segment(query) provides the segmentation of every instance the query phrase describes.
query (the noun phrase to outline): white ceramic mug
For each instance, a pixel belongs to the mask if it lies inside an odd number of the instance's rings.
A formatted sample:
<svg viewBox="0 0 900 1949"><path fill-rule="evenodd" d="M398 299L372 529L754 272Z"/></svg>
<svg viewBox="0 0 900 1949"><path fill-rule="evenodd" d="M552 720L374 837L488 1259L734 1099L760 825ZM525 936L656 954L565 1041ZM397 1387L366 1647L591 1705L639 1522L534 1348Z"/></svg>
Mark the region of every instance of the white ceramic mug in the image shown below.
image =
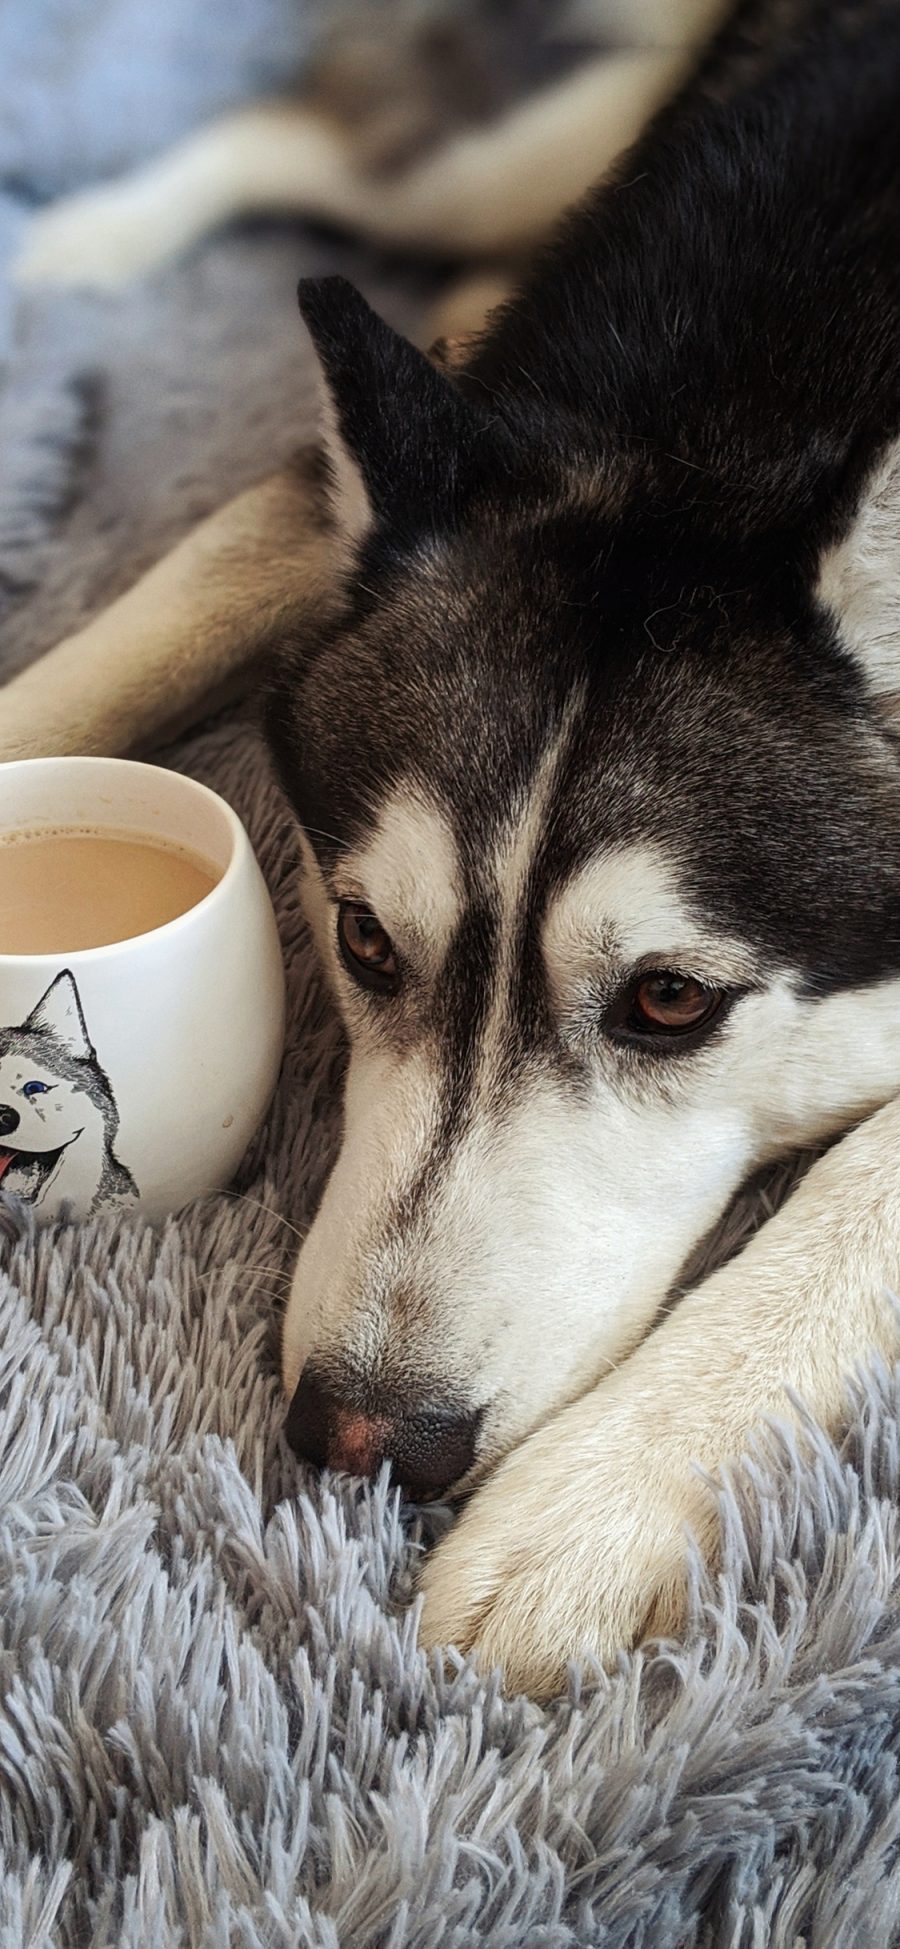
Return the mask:
<svg viewBox="0 0 900 1949"><path fill-rule="evenodd" d="M126 833L188 850L209 864L216 883L195 906L159 927L116 943L62 954L0 954L0 1145L5 1161L0 1193L27 1199L42 1221L66 1212L81 1218L107 1207L139 1210L154 1221L228 1182L262 1117L276 1083L283 1045L285 978L274 916L257 861L240 820L217 795L196 781L156 766L115 759L77 757L28 760L0 765L0 834L71 828Z"/></svg>

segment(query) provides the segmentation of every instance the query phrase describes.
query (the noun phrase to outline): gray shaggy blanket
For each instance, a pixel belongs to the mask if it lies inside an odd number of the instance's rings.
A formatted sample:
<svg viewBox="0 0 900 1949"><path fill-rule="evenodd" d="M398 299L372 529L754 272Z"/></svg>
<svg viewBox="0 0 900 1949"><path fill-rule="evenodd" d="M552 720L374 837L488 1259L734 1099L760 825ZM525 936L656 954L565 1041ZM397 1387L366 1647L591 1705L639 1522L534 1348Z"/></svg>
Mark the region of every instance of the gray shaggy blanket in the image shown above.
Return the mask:
<svg viewBox="0 0 900 1949"><path fill-rule="evenodd" d="M290 984L290 1038L278 1100L231 1193L199 1203L157 1233L111 1218L34 1237L26 1216L5 1208L0 1244L0 1949L465 1949L554 1949L594 1943L608 1949L839 1949L900 1943L900 1671L898 1379L883 1373L863 1385L842 1450L813 1435L809 1457L777 1434L726 1503L726 1568L714 1591L699 1585L686 1649L624 1660L614 1677L573 1676L569 1697L543 1711L456 1665L438 1673L417 1650L409 1599L418 1554L447 1517L401 1509L389 1488L309 1475L285 1449L275 1356L276 1320L297 1235L310 1220L334 1140L341 1053L298 913L292 832L251 723L232 717L166 755L223 791L248 823L278 909ZM279 225L212 242L187 264L118 301L33 296L17 313L0 298L0 655L8 671L88 613L201 512L268 465L302 433L309 395L291 295L297 271L351 258ZM261 82L284 81L303 52L305 21L287 0L6 0L0 18L0 259L12 246L29 198L112 166ZM355 270L399 318L415 299L370 258ZM759 1200L735 1211L720 1249L759 1219Z"/></svg>

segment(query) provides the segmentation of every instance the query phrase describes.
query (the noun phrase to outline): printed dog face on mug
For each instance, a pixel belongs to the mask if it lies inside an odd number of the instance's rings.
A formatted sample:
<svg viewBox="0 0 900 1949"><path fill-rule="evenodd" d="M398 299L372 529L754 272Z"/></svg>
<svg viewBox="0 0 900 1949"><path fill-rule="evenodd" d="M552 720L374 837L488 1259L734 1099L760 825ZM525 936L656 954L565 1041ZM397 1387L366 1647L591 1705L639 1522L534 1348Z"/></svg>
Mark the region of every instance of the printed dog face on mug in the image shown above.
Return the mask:
<svg viewBox="0 0 900 1949"><path fill-rule="evenodd" d="M19 1198L39 1211L55 1211L69 1205L89 1215L106 1206L120 1207L134 1202L140 1194L131 1173L114 1153L119 1119L114 1091L90 1040L75 979L67 969L58 975L20 1026L0 1028L0 1192Z"/></svg>

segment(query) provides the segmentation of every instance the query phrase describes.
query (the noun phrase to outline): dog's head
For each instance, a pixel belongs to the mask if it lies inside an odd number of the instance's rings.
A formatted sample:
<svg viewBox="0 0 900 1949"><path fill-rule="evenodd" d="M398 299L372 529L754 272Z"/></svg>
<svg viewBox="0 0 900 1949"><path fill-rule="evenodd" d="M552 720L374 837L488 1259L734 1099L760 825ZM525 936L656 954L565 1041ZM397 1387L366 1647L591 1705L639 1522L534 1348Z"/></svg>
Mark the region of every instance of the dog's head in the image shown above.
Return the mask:
<svg viewBox="0 0 900 1949"><path fill-rule="evenodd" d="M326 285L305 300L330 391L333 471L356 556L342 622L282 651L268 719L284 782L301 822L309 914L350 1038L343 1146L297 1268L285 1326L283 1368L296 1441L311 1457L365 1470L387 1457L417 1490L472 1482L553 1410L599 1379L639 1341L688 1257L750 1171L784 1150L813 1143L870 1110L900 1085L900 795L895 747L878 708L882 679L849 651L872 632L873 548L858 545L873 499L828 543L719 522L642 462L593 458L480 402L389 332L352 293Z"/></svg>
<svg viewBox="0 0 900 1949"><path fill-rule="evenodd" d="M112 1103L89 1040L74 980L67 971L56 978L23 1024L0 1030L0 1189L38 1205L52 1182L65 1151L80 1138L93 1105L107 1119Z"/></svg>

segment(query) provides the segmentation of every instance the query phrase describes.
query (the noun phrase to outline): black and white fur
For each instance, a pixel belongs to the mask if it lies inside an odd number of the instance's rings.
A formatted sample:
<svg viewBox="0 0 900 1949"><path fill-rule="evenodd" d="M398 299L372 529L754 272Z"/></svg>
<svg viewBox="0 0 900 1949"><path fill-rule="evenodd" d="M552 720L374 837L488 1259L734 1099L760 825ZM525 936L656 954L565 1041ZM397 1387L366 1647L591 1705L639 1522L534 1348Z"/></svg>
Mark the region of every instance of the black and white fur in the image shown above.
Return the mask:
<svg viewBox="0 0 900 1949"><path fill-rule="evenodd" d="M21 1025L0 1026L0 1189L41 1212L66 1210L80 1218L110 1207L124 1207L137 1201L138 1191L132 1175L115 1153L119 1116L113 1088L91 1045L74 976L66 969L57 975Z"/></svg>
<svg viewBox="0 0 900 1949"><path fill-rule="evenodd" d="M432 361L401 340L340 280L303 288L300 301L323 368L326 446L205 524L119 604L3 693L2 750L125 747L266 648L274 656L267 720L280 773L301 824L309 914L350 1035L343 1147L297 1269L283 1337L294 1437L318 1458L369 1468L387 1454L413 1486L477 1489L424 1573L426 1640L459 1642L536 1694L550 1693L579 1649L601 1655L680 1620L686 1525L715 1552L714 1474L741 1452L762 1418L800 1398L829 1425L840 1421L848 1376L871 1349L893 1350L900 1260L900 783L895 706L900 684L900 8L887 0L745 0L641 140L561 228L482 336ZM774 1156L845 1132L739 1258L659 1317L680 1270L746 1175ZM668 1040L635 1029L628 998L647 970L675 970L724 997L708 1030ZM554 108L561 188L600 150L609 65L566 82ZM396 993L361 988L337 947L340 902L367 907L391 936L399 972ZM616 147L636 136L662 80L658 65L639 105L622 85ZM412 169L408 236L422 214Z"/></svg>

